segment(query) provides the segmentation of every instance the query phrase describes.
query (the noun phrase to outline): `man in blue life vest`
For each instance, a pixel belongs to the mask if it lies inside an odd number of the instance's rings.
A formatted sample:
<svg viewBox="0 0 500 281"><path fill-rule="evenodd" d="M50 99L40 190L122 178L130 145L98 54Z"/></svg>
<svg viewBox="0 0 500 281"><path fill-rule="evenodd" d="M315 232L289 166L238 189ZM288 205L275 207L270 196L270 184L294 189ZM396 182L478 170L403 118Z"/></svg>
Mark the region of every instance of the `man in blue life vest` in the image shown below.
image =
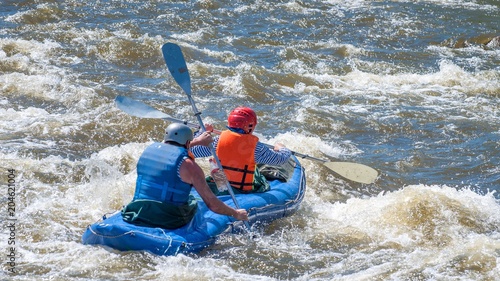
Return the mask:
<svg viewBox="0 0 500 281"><path fill-rule="evenodd" d="M248 220L248 212L243 209L235 209L226 205L215 196L206 183L204 173L200 166L196 163L188 148L192 145L208 145L212 140L210 133L206 132L193 139L193 133L188 126L178 123L173 123L167 127L163 143L156 142L147 147L139 159L137 166L137 177L135 193L132 202L123 208L122 213L123 220L133 224L172 229L178 228L190 222L197 210L197 201L190 193L192 187L194 187L209 209L216 213L233 217L238 220Z"/></svg>
<svg viewBox="0 0 500 281"><path fill-rule="evenodd" d="M264 144L260 142L258 137L252 134L257 124L257 115L251 108L240 106L231 111L228 117L228 130L224 130L219 137L215 137L213 144L222 166L227 179L236 193L266 192L270 189L269 183L257 168L257 164L263 164L271 166L280 166L288 162L293 153L282 144L277 143L272 150ZM195 157L207 157L211 155L211 151L207 147L199 146L193 146L191 150ZM213 127L210 123L205 125L207 131L213 131ZM218 193L215 189L211 189L215 192Z"/></svg>

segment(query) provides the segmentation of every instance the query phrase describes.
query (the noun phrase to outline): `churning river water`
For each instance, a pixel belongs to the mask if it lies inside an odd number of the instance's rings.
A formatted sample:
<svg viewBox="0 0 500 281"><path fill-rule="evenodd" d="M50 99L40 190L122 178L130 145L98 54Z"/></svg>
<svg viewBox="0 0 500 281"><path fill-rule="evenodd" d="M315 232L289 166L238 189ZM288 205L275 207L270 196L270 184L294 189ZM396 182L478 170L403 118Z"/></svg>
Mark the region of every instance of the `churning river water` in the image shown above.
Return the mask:
<svg viewBox="0 0 500 281"><path fill-rule="evenodd" d="M345 1L336 0L224 1L141 1L137 0L57 1L0 0L0 242L1 280L500 280L500 69L499 24L500 4L499 0ZM169 41L181 45L190 71L194 98L204 120L224 129L226 114L237 105L252 106L259 116L258 135L267 143L281 142L295 151L331 161L347 161L367 165L381 172L377 182L368 185L350 182L335 175L319 163L303 158L307 176L307 193L298 213L256 230L259 239L248 239L245 234L227 235L200 254L160 257L145 253L116 253L100 247L81 245L81 236L88 225L128 203L134 194L135 164L146 145L162 138L166 121L132 117L115 108L114 97L121 95L136 99L175 117L195 122L186 96L170 76L161 55L161 46Z"/></svg>

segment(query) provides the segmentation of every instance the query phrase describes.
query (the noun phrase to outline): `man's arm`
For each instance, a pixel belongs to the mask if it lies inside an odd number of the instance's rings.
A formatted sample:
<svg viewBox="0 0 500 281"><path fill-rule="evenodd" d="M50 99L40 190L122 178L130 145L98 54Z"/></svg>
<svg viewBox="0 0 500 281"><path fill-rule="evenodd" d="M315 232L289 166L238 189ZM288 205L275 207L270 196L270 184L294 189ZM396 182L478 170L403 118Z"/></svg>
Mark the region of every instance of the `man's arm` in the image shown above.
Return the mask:
<svg viewBox="0 0 500 281"><path fill-rule="evenodd" d="M190 147L197 146L203 146L208 147L213 141L213 139L210 132L209 132L206 131L199 134L197 134L195 138L191 141L190 146Z"/></svg>
<svg viewBox="0 0 500 281"><path fill-rule="evenodd" d="M282 165L287 162L292 154L293 153L282 144L275 144L274 150L269 148L261 142L258 142L255 151L255 160L257 163L270 165L273 166L278 166Z"/></svg>
<svg viewBox="0 0 500 281"><path fill-rule="evenodd" d="M208 208L214 212L219 214L231 216L239 220L248 220L248 212L244 209L235 209L230 207L221 201L215 196L206 183L205 178L203 171L198 164L196 164L194 160L188 158L181 164L180 171L180 175L182 180L187 183L192 184L207 205Z"/></svg>
<svg viewBox="0 0 500 281"><path fill-rule="evenodd" d="M190 150L196 158L207 157L208 157L212 156L212 152L210 148L206 146L202 145L197 145L197 143L194 144L196 145L190 145ZM213 137L213 142L212 144L215 150L217 147L217 145L219 137L218 136L214 136L216 137Z"/></svg>

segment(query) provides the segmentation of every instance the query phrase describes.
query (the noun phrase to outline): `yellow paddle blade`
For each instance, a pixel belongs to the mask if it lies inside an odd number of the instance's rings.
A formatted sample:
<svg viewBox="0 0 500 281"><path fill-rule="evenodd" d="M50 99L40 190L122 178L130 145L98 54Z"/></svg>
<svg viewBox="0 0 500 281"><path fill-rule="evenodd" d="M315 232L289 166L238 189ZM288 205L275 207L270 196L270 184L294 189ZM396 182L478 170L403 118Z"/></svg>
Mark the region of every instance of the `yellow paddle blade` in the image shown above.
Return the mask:
<svg viewBox="0 0 500 281"><path fill-rule="evenodd" d="M378 177L378 172L374 169L368 166L362 164L347 162L327 162L323 164L331 170L341 176L349 180L362 183L369 184L373 183Z"/></svg>

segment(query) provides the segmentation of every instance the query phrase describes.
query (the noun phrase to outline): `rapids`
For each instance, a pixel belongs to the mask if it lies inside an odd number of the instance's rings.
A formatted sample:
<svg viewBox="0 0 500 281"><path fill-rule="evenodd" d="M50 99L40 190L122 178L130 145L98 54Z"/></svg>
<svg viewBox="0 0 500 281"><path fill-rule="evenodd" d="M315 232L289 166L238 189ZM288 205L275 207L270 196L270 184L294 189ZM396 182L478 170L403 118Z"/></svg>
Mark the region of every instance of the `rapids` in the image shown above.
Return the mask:
<svg viewBox="0 0 500 281"><path fill-rule="evenodd" d="M230 1L201 0L197 1L74 1L1 0L0 5L0 215L0 280L498 280L500 271L500 58L498 17L500 6L497 0L349 1L328 0ZM228 111L241 104L254 108L260 118L256 133L267 143L281 142L294 151L329 160L361 163L377 169L381 175L375 184L365 185L342 180L319 163L303 159L308 182L305 200L295 215L255 230L260 239L249 239L244 234L226 236L198 255L160 257L145 253L118 253L102 248L82 245L79 239L87 226L128 203L133 197L136 161L149 142L162 139L166 121L131 117L116 108L113 101L118 94L139 100L177 118L195 121L186 97L168 73L159 48L166 42L175 42L182 47L191 75L193 95L205 121L223 129ZM207 168L208 162L200 158L199 163Z"/></svg>

